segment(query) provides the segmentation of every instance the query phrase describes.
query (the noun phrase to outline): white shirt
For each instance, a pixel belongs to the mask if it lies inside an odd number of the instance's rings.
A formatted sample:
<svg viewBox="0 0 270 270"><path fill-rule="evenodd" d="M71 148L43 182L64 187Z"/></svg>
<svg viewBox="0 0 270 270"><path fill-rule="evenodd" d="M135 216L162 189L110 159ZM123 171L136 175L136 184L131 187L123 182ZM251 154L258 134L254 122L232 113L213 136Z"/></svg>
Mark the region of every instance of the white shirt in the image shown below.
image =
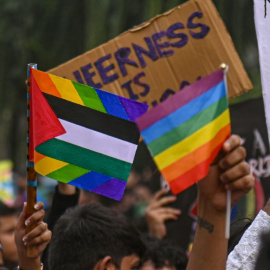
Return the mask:
<svg viewBox="0 0 270 270"><path fill-rule="evenodd" d="M260 250L261 238L261 234L270 231L270 217L265 211L261 210L247 230L245 232L239 242L235 247L233 251L228 255L227 261L226 270L254 270L256 263L257 257Z"/></svg>

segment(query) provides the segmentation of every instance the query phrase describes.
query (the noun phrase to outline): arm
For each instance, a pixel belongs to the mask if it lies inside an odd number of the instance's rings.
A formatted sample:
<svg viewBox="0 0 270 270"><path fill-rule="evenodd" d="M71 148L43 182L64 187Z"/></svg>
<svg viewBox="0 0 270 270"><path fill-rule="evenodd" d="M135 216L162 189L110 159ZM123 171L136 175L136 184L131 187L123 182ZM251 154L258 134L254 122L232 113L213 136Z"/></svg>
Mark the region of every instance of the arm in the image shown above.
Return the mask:
<svg viewBox="0 0 270 270"><path fill-rule="evenodd" d="M47 218L48 227L52 232L54 227L54 226L57 221L60 217L68 208L73 207L77 205L79 200L79 193L80 195L79 189L74 186L67 184L59 182L57 186L55 188L55 192L53 196L52 205ZM48 250L49 245L45 250L42 257L42 260L44 264L44 268L47 269L48 251Z"/></svg>
<svg viewBox="0 0 270 270"><path fill-rule="evenodd" d="M164 238L166 235L166 230L165 221L168 220L176 220L180 214L181 212L180 210L168 207L163 207L166 205L175 201L176 200L176 196L169 196L163 197L167 192L166 190L162 189L156 193L146 210L146 218L149 230L150 235L160 239Z"/></svg>
<svg viewBox="0 0 270 270"><path fill-rule="evenodd" d="M21 269L32 270L41 270L41 256L44 250L50 241L51 237L51 231L48 230L47 224L43 222L45 212L42 208L44 206L42 202L38 202L35 206L36 212L26 219L26 204L25 204L22 212L18 220L15 233L15 240L17 248L19 261L19 266ZM27 246L35 246L34 252L34 256L31 258L27 257ZM27 234L26 227L34 223L37 223L37 227Z"/></svg>
<svg viewBox="0 0 270 270"><path fill-rule="evenodd" d="M260 250L261 242L261 235L268 232L270 227L270 198L266 204L264 208L258 214L255 219L249 227L245 232L239 242L235 247L228 257L226 267L229 270L237 270L245 268L246 269L254 269L258 255Z"/></svg>
<svg viewBox="0 0 270 270"><path fill-rule="evenodd" d="M79 196L79 189L78 189L74 186L73 186L59 182L57 186L55 188L55 192L53 198L52 204L48 217L47 221L49 229L52 230L56 222L59 218L68 208L76 206L78 204Z"/></svg>
<svg viewBox="0 0 270 270"><path fill-rule="evenodd" d="M231 190L232 198L232 206L246 193L251 189L254 184L254 179L250 172L248 164L244 161L246 154L244 148L240 146L240 137L233 135L225 142L222 149L224 153L223 157L219 157L210 167L209 173L206 178L198 182L198 223L194 243L187 270L191 270L195 269L206 270L212 269L219 270L225 270L227 251L227 239L225 239L225 227L226 209L227 189Z"/></svg>

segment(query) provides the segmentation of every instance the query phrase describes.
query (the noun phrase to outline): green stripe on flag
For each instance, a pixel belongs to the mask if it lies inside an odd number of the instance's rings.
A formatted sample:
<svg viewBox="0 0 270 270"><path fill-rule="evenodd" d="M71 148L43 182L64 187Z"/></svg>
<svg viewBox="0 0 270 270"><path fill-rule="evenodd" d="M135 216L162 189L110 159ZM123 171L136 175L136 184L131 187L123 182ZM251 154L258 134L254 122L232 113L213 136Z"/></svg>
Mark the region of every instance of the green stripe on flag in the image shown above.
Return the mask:
<svg viewBox="0 0 270 270"><path fill-rule="evenodd" d="M103 104L98 95L93 87L91 87L77 83L78 82L72 82L74 86L82 100L85 106L102 112L107 113L107 112Z"/></svg>
<svg viewBox="0 0 270 270"><path fill-rule="evenodd" d="M148 144L149 149L150 149L153 156L157 155L180 141L186 138L198 130L212 121L228 108L227 96L225 96L204 110L194 116L190 119L174 129L170 131Z"/></svg>
<svg viewBox="0 0 270 270"><path fill-rule="evenodd" d="M91 171L79 167L71 164L69 164L55 171L50 173L47 175L46 176L54 179L64 183L67 183Z"/></svg>
<svg viewBox="0 0 270 270"><path fill-rule="evenodd" d="M36 147L37 152L49 157L62 161L90 170L117 178L126 181L129 175L132 164L127 162L116 159L72 144L56 139L52 139L45 142Z"/></svg>

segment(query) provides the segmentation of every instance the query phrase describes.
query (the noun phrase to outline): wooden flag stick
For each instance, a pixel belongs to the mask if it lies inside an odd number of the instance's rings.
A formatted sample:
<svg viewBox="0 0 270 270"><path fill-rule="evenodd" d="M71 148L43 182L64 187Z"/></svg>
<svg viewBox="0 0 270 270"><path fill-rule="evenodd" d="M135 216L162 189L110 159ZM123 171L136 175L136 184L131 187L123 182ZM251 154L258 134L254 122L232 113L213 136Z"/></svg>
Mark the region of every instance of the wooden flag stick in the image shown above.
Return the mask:
<svg viewBox="0 0 270 270"><path fill-rule="evenodd" d="M35 212L34 205L36 204L37 186L37 178L36 173L34 167L34 162L30 160L29 155L30 143L30 96L31 92L30 73L30 68L38 69L37 68L37 64L28 64L27 71L27 120L28 124L27 133L27 199L26 218L28 218ZM28 246L27 249L27 256L29 257L33 257L34 255L34 246ZM33 230L37 225L38 224L30 224L32 225L26 227L27 233Z"/></svg>

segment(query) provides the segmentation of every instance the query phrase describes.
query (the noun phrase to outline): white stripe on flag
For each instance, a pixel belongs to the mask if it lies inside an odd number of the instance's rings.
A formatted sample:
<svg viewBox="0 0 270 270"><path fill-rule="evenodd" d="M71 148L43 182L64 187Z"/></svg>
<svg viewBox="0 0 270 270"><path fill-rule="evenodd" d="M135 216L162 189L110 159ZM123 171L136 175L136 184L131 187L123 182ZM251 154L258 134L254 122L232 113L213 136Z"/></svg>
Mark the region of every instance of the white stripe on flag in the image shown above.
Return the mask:
<svg viewBox="0 0 270 270"><path fill-rule="evenodd" d="M254 0L254 8L255 24L258 44L259 52L260 65L263 96L265 108L265 112L268 132L268 137L270 142L270 78L270 27L270 3L266 0L266 8L267 14L265 18L265 1L259 0Z"/></svg>
<svg viewBox="0 0 270 270"><path fill-rule="evenodd" d="M60 119L59 119L62 125L67 132L65 134L55 137L58 139L81 147L90 150L130 163L134 163L133 162L137 147L137 145L111 136L92 130L70 122Z"/></svg>

